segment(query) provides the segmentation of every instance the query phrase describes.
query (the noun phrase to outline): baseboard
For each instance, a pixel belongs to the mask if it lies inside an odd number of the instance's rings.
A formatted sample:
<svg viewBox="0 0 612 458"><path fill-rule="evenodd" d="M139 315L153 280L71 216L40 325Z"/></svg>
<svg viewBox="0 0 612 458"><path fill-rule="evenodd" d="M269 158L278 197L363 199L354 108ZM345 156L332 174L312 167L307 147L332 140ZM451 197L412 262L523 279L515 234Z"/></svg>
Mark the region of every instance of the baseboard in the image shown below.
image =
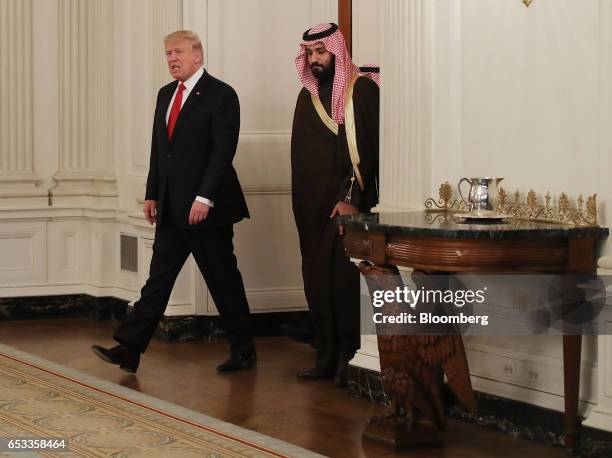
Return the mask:
<svg viewBox="0 0 612 458"><path fill-rule="evenodd" d="M88 317L100 321L112 318L121 319L125 316L127 301L111 297L95 297L83 294L25 297L0 298L0 321L18 320Z"/></svg>
<svg viewBox="0 0 612 458"><path fill-rule="evenodd" d="M451 417L468 421L475 424L526 439L556 447L563 447L563 412L547 409L529 404L484 393L476 392L479 409L477 414L471 413L456 405L449 409L447 414ZM348 380L349 392L352 397L363 398L375 403L383 405L390 405L389 399L384 392L379 372L350 365ZM609 458L612 454L612 433L583 425L580 432L580 456L584 458Z"/></svg>
<svg viewBox="0 0 612 458"><path fill-rule="evenodd" d="M128 301L112 297L95 297L83 294L68 295L0 298L0 321L88 317L97 321L112 319L121 321L129 312ZM166 316L161 320L155 333L154 337L169 342L223 338L225 334L220 325L220 320L218 316L207 316L186 315L182 316ZM289 322L308 322L308 312L302 311L284 312L252 313L253 331L255 336L267 336L282 335L279 325Z"/></svg>
<svg viewBox="0 0 612 458"><path fill-rule="evenodd" d="M164 317L161 321L155 333L156 338L167 341L212 340L225 337L225 333L220 324L220 316L200 316L190 315L188 316L182 316ZM306 321L309 313L302 311L292 312L283 312L251 313L251 319L253 332L256 337L267 336L275 336L282 335L280 325L284 323L298 321Z"/></svg>

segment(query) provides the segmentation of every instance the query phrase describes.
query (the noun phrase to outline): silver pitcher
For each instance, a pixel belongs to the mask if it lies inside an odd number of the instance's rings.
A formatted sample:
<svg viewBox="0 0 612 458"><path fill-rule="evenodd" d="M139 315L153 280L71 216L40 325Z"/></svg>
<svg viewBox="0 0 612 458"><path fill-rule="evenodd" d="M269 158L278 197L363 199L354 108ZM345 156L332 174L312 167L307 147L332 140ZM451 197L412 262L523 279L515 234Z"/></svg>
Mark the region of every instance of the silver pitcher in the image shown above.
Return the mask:
<svg viewBox="0 0 612 458"><path fill-rule="evenodd" d="M498 217L497 211L498 201L498 185L504 178L476 177L478 178L462 178L458 184L458 188L460 196L467 205L470 216L485 218ZM470 188L467 201L461 190L461 185L464 181L470 184Z"/></svg>

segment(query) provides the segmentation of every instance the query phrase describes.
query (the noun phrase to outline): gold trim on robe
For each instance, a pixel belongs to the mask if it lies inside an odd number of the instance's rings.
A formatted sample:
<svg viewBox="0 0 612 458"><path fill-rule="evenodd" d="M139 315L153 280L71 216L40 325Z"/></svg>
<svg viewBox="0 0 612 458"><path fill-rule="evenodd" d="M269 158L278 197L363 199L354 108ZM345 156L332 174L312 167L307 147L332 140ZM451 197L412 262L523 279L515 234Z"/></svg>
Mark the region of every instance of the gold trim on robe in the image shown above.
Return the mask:
<svg viewBox="0 0 612 458"><path fill-rule="evenodd" d="M359 74L355 74L348 84L346 97L345 112L345 127L349 152L355 175L361 190L363 191L365 187L363 179L358 167L360 161L360 157L357 145L356 131L354 115L353 98L352 100L354 84L359 77Z"/></svg>
<svg viewBox="0 0 612 458"><path fill-rule="evenodd" d="M337 123L328 115L322 103L319 98L311 94L311 99L317 113L324 124L328 129L336 135L338 135L339 128Z"/></svg>

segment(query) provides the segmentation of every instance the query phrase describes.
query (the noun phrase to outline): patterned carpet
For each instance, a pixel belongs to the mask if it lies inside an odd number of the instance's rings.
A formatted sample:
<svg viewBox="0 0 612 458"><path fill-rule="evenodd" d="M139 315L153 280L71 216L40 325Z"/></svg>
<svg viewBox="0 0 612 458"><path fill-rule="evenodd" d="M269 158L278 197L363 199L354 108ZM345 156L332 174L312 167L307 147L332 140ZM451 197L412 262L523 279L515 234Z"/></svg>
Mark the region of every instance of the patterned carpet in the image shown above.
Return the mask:
<svg viewBox="0 0 612 458"><path fill-rule="evenodd" d="M86 375L0 344L0 438L66 438L69 448L65 450L37 450L37 454L20 452L13 454L21 458L28 456L97 457L176 457L315 457L320 455L263 435L212 418L151 397ZM2 457L9 453L0 451Z"/></svg>

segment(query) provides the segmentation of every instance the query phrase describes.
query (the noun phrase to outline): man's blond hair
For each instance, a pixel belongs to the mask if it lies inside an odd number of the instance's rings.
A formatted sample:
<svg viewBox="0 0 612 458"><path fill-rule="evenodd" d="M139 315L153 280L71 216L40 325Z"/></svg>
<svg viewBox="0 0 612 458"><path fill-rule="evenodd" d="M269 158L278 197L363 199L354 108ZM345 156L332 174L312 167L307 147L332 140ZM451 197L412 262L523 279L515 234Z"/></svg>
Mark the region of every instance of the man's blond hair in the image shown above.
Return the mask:
<svg viewBox="0 0 612 458"><path fill-rule="evenodd" d="M188 30L180 30L171 33L167 35L164 39L164 45L179 40L186 39L190 41L192 46L192 49L200 54L200 55L203 60L203 47L201 41L199 37L195 32Z"/></svg>

